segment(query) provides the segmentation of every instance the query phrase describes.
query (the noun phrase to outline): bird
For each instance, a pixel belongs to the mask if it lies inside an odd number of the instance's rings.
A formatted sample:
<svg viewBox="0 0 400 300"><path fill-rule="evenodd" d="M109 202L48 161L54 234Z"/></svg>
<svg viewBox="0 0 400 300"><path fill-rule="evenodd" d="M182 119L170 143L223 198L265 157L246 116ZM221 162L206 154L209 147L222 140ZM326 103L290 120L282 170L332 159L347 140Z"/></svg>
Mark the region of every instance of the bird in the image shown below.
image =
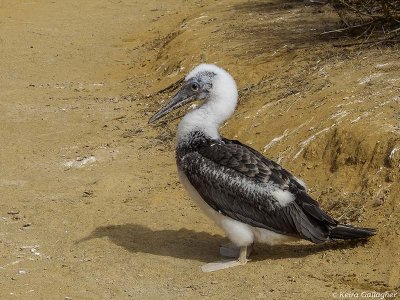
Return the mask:
<svg viewBox="0 0 400 300"><path fill-rule="evenodd" d="M246 264L254 242L277 245L291 241L303 239L317 244L332 240L365 239L375 235L375 229L358 227L340 223L321 208L318 202L308 194L305 183L277 163L261 154L256 150L236 140L230 140L220 135L219 127L232 116L236 108L238 100L238 91L236 83L232 76L222 68L212 64L200 64L187 74L182 82L182 86L167 104L160 109L147 122L152 124L172 111L195 101L201 101L199 105L187 112L179 123L176 138L176 161L179 178L189 195L208 217L212 219L226 234L231 243L220 248L220 253L232 259L205 264L201 269L205 272L210 272Z"/></svg>

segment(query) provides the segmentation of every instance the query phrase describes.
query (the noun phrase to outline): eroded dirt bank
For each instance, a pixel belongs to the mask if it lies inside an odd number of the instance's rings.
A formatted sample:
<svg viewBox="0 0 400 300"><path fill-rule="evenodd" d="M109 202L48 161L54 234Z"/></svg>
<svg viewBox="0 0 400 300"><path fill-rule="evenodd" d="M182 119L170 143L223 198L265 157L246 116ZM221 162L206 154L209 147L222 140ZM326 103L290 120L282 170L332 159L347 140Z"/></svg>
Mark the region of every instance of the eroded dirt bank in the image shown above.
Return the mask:
<svg viewBox="0 0 400 300"><path fill-rule="evenodd" d="M318 34L335 26L336 16L329 8L282 1L171 1L161 4L156 1L43 1L1 1L0 6L0 190L1 194L0 211L0 298L5 299L41 299L69 297L73 299L187 298L331 299L334 292L400 290L399 257L399 185L400 147L399 130L400 55L396 48L345 49L333 47L334 42ZM201 273L200 265L218 259L218 245L226 241L221 233L189 200L177 179L173 149L176 122L149 127L146 120L173 91L158 92L179 79L200 62L216 63L225 68L237 79L241 99L236 115L221 129L225 136L243 141L273 158L304 179L324 208L341 220L378 228L378 235L366 244L343 244L315 246L304 243L271 248L260 245L252 262L244 267L210 274Z"/></svg>

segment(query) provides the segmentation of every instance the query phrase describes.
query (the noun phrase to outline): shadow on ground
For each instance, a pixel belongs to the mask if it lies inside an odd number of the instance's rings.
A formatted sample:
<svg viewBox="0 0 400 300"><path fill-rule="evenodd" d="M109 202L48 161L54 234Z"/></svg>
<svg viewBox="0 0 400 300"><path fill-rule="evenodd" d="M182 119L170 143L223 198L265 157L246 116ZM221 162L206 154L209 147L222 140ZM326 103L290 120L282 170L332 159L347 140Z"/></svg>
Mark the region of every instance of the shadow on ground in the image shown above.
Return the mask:
<svg viewBox="0 0 400 300"><path fill-rule="evenodd" d="M79 243L93 239L107 237L115 244L133 252L149 253L149 254L195 260L205 262L213 261L219 258L219 246L229 241L220 235L213 235L206 232L198 232L186 229L174 230L153 230L142 225L134 224L125 224L123 225L114 225L99 227L94 230L90 235L76 242ZM299 243L279 246L270 247L263 245L256 246L256 254L251 258L256 261L270 259L299 258L314 254L331 249L342 249L354 247L359 243L340 242L317 245Z"/></svg>
<svg viewBox="0 0 400 300"><path fill-rule="evenodd" d="M240 15L246 19L232 26L232 39L238 39L245 43L247 50L247 54L252 55L262 54L266 51L271 50L271 44L274 48L272 53L276 53L276 51L299 49L300 48L307 49L318 44L322 44L332 37L321 33L334 29L338 26L338 18L336 14L332 12L328 5L309 5L309 2L297 1L283 1L279 0L270 2L261 1L263 2L252 1L236 5L233 9Z"/></svg>
<svg viewBox="0 0 400 300"><path fill-rule="evenodd" d="M125 224L121 225L114 225L98 227L88 236L76 242L79 243L93 239L107 237L115 244L135 253L140 252L163 256L168 256L183 259L190 259L204 262L209 261L218 256L219 245L228 242L225 238L219 235L214 235L204 232L196 232L188 229L172 230L153 230L140 224Z"/></svg>
<svg viewBox="0 0 400 300"><path fill-rule="evenodd" d="M353 240L354 241L336 241L328 242L321 244L313 244L306 241L297 242L293 243L276 246L258 245L256 248L256 255L252 257L254 261L259 261L269 259L273 259L300 258L320 253L331 250L336 250L349 249L357 247L367 242L368 241L361 240L357 241Z"/></svg>

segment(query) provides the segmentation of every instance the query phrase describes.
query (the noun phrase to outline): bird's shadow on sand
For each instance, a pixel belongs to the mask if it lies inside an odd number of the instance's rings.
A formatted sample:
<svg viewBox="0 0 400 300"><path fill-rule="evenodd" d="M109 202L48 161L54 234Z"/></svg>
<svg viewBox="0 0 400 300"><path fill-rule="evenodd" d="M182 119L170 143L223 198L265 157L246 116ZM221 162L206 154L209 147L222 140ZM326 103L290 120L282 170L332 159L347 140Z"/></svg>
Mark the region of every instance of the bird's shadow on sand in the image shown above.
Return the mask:
<svg viewBox="0 0 400 300"><path fill-rule="evenodd" d="M90 235L76 242L80 243L94 239L108 237L111 242L132 252L136 253L140 252L149 254L195 260L203 262L209 262L220 258L219 251L219 246L228 242L227 239L219 235L213 235L206 232L198 232L186 229L174 230L153 230L145 226L137 224L125 224L121 225L113 225L96 228ZM342 241L317 245L298 243L276 246L256 245L256 253L251 257L253 261L269 259L299 258L325 251L352 248L358 246L361 242L347 241L349 242Z"/></svg>

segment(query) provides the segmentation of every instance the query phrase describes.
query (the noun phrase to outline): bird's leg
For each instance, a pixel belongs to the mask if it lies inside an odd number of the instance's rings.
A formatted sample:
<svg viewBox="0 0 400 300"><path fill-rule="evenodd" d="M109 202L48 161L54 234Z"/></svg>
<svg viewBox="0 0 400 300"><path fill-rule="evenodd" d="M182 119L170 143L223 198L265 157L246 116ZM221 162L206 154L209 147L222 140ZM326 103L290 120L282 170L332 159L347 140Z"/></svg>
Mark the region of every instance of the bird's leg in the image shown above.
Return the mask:
<svg viewBox="0 0 400 300"><path fill-rule="evenodd" d="M225 260L207 264L202 266L202 271L205 272L211 272L241 265L245 265L248 261L247 256L247 252L248 247L246 246L242 246L241 248L240 246L239 257L235 260Z"/></svg>
<svg viewBox="0 0 400 300"><path fill-rule="evenodd" d="M238 262L242 265L246 264L247 262L247 251L248 247L246 246L242 247L240 247L240 256L239 254Z"/></svg>
<svg viewBox="0 0 400 300"><path fill-rule="evenodd" d="M240 247L237 246L232 243L228 243L220 246L220 254L225 257L232 258L238 258L240 254ZM247 247L247 257L251 256L250 255L254 250L254 244L252 244Z"/></svg>

